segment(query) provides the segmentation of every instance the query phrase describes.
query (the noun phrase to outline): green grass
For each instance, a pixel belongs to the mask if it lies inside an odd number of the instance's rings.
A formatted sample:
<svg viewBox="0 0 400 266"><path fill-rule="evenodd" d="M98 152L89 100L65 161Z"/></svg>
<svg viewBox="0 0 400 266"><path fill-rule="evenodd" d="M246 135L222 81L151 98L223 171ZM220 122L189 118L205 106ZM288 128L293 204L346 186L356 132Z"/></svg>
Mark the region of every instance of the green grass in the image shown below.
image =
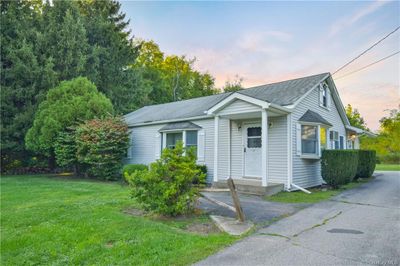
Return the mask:
<svg viewBox="0 0 400 266"><path fill-rule="evenodd" d="M288 203L316 203L322 201L327 200L332 197L337 195L342 192L346 190L354 188L364 183L369 182L372 178L367 179L360 179L356 182L352 182L343 186L339 189L335 189L323 190L319 188L315 188L309 189L312 193L311 194L307 194L301 191L289 192L280 192L274 195L264 198L269 201Z"/></svg>
<svg viewBox="0 0 400 266"><path fill-rule="evenodd" d="M400 164L378 164L377 163L375 171L376 170L383 171L400 171Z"/></svg>
<svg viewBox="0 0 400 266"><path fill-rule="evenodd" d="M145 217L136 217L122 212L125 208L135 207L133 202L129 197L128 188L119 184L96 182L84 180L72 180L42 176L2 176L1 181L1 265L75 265L79 264L92 265L187 265L204 258L238 239L223 233L204 235L189 232L184 230L187 225L198 222L204 222L208 217L179 219L173 220L169 219L163 220Z"/></svg>

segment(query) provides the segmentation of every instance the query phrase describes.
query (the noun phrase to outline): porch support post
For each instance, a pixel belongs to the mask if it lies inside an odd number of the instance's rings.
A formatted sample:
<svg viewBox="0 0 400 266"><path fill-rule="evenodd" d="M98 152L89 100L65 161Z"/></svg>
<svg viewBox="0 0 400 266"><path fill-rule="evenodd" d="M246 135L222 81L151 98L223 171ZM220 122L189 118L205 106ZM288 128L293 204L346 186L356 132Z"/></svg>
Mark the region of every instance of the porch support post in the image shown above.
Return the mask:
<svg viewBox="0 0 400 266"><path fill-rule="evenodd" d="M218 180L218 150L219 144L218 146L219 134L219 116L215 116L214 121L214 169L213 178L214 182L217 182Z"/></svg>
<svg viewBox="0 0 400 266"><path fill-rule="evenodd" d="M262 161L262 186L265 187L267 186L268 165L268 158L267 154L268 146L268 120L267 111L266 109L262 109L261 113L262 113L261 125L262 125L262 132L261 138L262 136L262 157L261 155Z"/></svg>

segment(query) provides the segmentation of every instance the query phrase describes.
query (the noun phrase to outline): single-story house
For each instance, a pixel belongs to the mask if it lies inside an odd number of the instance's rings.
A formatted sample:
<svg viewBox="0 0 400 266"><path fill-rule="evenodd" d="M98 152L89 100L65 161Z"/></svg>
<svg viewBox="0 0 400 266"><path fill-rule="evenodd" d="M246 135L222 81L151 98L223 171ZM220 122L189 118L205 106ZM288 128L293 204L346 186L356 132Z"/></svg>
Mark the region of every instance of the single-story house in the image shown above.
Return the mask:
<svg viewBox="0 0 400 266"><path fill-rule="evenodd" d="M138 164L149 164L160 157L162 149L174 146L178 140L182 140L185 146L197 146L197 164L206 164L208 171L208 183L218 184L230 177L239 183L262 187L279 184L286 189L306 188L321 184L320 159L322 149L355 149L359 147L358 136L364 132L360 129L350 126L342 102L330 73L314 75L245 89L236 92L219 94L157 105L146 106L124 116L130 129L131 143L128 153L127 163Z"/></svg>

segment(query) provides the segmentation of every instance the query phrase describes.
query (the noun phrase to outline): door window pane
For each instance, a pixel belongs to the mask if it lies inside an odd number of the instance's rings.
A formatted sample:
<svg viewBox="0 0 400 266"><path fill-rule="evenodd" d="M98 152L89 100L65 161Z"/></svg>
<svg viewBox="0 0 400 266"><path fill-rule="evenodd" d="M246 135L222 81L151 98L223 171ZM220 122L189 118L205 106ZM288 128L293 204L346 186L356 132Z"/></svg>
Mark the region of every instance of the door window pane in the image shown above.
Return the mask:
<svg viewBox="0 0 400 266"><path fill-rule="evenodd" d="M247 128L247 136L250 137L257 136L261 136L261 127L250 127L252 128Z"/></svg>
<svg viewBox="0 0 400 266"><path fill-rule="evenodd" d="M261 138L257 138L259 137L255 138L248 138L248 148L260 148L261 146Z"/></svg>
<svg viewBox="0 0 400 266"><path fill-rule="evenodd" d="M262 144L261 139L261 127L249 127L251 128L247 128L247 147L250 148L260 148Z"/></svg>
<svg viewBox="0 0 400 266"><path fill-rule="evenodd" d="M166 147L171 148L175 148L176 144L178 141L182 141L182 133L167 133Z"/></svg>

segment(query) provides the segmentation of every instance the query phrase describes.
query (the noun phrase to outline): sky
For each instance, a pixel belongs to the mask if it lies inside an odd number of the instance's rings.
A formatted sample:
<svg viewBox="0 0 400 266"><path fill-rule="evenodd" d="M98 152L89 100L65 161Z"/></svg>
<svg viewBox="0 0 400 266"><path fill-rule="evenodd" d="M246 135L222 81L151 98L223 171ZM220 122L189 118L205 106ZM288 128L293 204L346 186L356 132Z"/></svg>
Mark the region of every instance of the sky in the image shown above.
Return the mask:
<svg viewBox="0 0 400 266"><path fill-rule="evenodd" d="M122 1L122 10L130 21L130 25L133 35L137 38L155 41L166 54L185 55L190 58L196 58L195 67L198 71L207 72L214 76L216 86L221 87L228 81L233 81L239 77L243 79L242 84L245 88L325 72L332 73L400 25L400 1L331 1L227 2L144 2ZM366 121L368 127L374 131L379 130L379 119L388 114L385 110L398 108L400 101L400 58L399 54L356 73L341 77L400 50L400 29L363 56L333 76L336 85L344 105L350 104L359 111Z"/></svg>

